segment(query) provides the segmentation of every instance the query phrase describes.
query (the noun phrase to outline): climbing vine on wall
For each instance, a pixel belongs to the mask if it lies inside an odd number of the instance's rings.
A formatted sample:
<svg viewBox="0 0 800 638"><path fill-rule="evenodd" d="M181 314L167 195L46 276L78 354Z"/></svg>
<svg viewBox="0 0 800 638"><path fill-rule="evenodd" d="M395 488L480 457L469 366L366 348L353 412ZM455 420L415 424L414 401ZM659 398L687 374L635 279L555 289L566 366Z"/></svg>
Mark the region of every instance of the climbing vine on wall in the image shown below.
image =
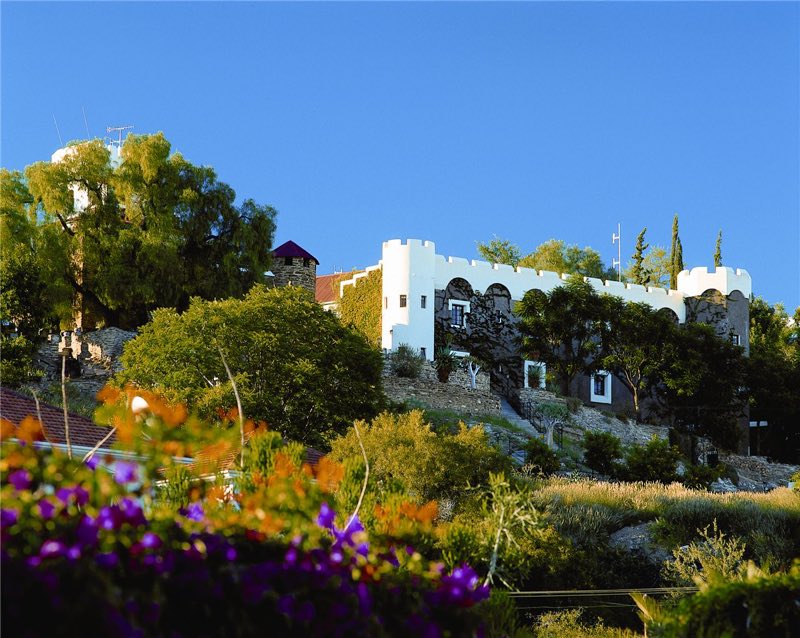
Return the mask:
<svg viewBox="0 0 800 638"><path fill-rule="evenodd" d="M345 287L340 302L340 317L345 325L351 325L364 335L372 345L379 347L381 340L381 313L382 285L382 273L379 269L370 272L367 277L359 279L356 284ZM343 279L348 279L351 275L343 275Z"/></svg>

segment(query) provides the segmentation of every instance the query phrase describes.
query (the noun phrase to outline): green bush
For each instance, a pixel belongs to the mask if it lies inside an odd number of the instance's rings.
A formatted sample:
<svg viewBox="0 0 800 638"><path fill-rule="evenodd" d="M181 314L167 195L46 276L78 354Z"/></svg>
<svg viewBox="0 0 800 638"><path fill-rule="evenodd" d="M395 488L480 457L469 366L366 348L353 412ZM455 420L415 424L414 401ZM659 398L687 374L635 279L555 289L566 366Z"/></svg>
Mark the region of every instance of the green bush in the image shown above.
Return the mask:
<svg viewBox="0 0 800 638"><path fill-rule="evenodd" d="M534 437L529 439L524 448L526 455L526 463L533 466L541 474L546 476L557 472L560 468L560 462L556 453L552 450L539 438Z"/></svg>
<svg viewBox="0 0 800 638"><path fill-rule="evenodd" d="M584 436L583 445L585 450L584 455L584 462L591 469L607 476L613 476L617 470L617 465L616 461L622 457L622 448L620 439L612 434L605 432L595 432L587 431Z"/></svg>
<svg viewBox="0 0 800 638"><path fill-rule="evenodd" d="M419 378L425 359L408 344L400 344L397 349L391 356L391 372L398 377L415 379Z"/></svg>
<svg viewBox="0 0 800 638"><path fill-rule="evenodd" d="M664 575L678 586L690 586L699 581L706 582L713 578L722 578L726 580L739 580L743 574L745 545L738 537L728 536L719 530L716 519L713 522L713 531L709 534L709 526L699 532L701 539L673 550L673 560L665 562Z"/></svg>
<svg viewBox="0 0 800 638"><path fill-rule="evenodd" d="M34 361L36 354L36 345L21 335L15 338L1 337L0 342L0 382L5 387L13 388L37 379L42 376L42 372L36 368Z"/></svg>
<svg viewBox="0 0 800 638"><path fill-rule="evenodd" d="M683 599L674 610L667 611L663 617L650 627L652 637L657 638L791 638L800 635L800 563L796 563L790 572L770 575L759 574L744 581L727 582L719 580L693 596Z"/></svg>
<svg viewBox="0 0 800 638"><path fill-rule="evenodd" d="M593 624L581 620L582 609L574 609L557 612L550 612L538 616L533 626L533 637L538 638L635 638L640 635L630 630L606 627L600 620Z"/></svg>
<svg viewBox="0 0 800 638"><path fill-rule="evenodd" d="M725 474L725 468L722 464L715 467L707 465L688 465L681 481L688 487L694 489L707 490L710 484L721 477Z"/></svg>
<svg viewBox="0 0 800 638"><path fill-rule="evenodd" d="M681 456L677 447L671 446L668 441L660 439L654 436L645 446L633 445L628 449L625 460L625 467L623 471L623 478L632 481L655 481L663 483L669 483L677 480L677 464Z"/></svg>
<svg viewBox="0 0 800 638"><path fill-rule="evenodd" d="M576 414L583 405L583 401L576 397L566 397L565 400L568 411L572 414Z"/></svg>

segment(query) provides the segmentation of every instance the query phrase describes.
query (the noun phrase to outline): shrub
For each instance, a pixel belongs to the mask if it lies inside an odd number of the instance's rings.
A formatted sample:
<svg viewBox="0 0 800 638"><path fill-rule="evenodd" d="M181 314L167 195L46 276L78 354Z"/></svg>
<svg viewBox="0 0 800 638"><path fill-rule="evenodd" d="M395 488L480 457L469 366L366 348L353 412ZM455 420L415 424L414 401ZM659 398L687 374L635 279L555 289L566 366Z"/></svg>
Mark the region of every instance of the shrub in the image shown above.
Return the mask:
<svg viewBox="0 0 800 638"><path fill-rule="evenodd" d="M719 579L696 594L682 600L674 610L668 611L650 627L652 637L657 638L712 638L723 636L734 638L790 638L800 634L800 564L796 562L789 572L769 575L757 572L743 581L726 582Z"/></svg>
<svg viewBox="0 0 800 638"><path fill-rule="evenodd" d="M538 470L539 473L546 476L557 472L560 468L560 462L556 453L552 450L540 438L532 437L526 443L524 449L526 456L526 463L531 465Z"/></svg>
<svg viewBox="0 0 800 638"><path fill-rule="evenodd" d="M537 617L533 627L533 638L636 638L638 634L630 630L605 627L600 620L593 624L581 620L582 609L574 609L557 612L548 612Z"/></svg>
<svg viewBox="0 0 800 638"><path fill-rule="evenodd" d="M420 353L416 352L412 347L406 344L400 344L397 349L391 356L391 370L394 375L403 378L417 379L420 375L425 360Z"/></svg>
<svg viewBox="0 0 800 638"><path fill-rule="evenodd" d="M744 565L745 544L738 538L727 536L718 529L716 518L713 520L713 532L709 534L709 527L698 531L702 540L692 542L688 545L673 550L673 560L665 562L664 573L667 578L679 586L693 585L698 582L707 583L709 579L718 578L729 580L739 580L743 576L742 569Z"/></svg>
<svg viewBox="0 0 800 638"><path fill-rule="evenodd" d="M677 464L680 457L680 452L676 447L670 446L669 442L654 436L645 446L635 445L630 447L625 458L626 465L623 476L628 480L635 481L656 481L664 483L674 482L677 478Z"/></svg>
<svg viewBox="0 0 800 638"><path fill-rule="evenodd" d="M444 383L448 382L450 376L456 365L456 357L450 349L451 348L445 346L438 349L436 353L436 357L434 361L434 366L436 370L438 380Z"/></svg>
<svg viewBox="0 0 800 638"><path fill-rule="evenodd" d="M583 405L583 401L576 397L566 397L565 402L568 410L570 414L576 414Z"/></svg>
<svg viewBox="0 0 800 638"><path fill-rule="evenodd" d="M35 367L36 344L21 335L13 339L5 336L0 338L0 382L3 386L12 388L37 379L41 377L43 373Z"/></svg>
<svg viewBox="0 0 800 638"><path fill-rule="evenodd" d="M614 475L616 471L616 460L622 458L622 448L620 439L612 434L605 432L596 432L586 431L584 435L583 445L585 450L584 455L584 462L591 469L605 475L610 476Z"/></svg>
<svg viewBox="0 0 800 638"><path fill-rule="evenodd" d="M725 468L722 464L715 467L703 464L696 465L688 465L681 481L688 487L694 489L707 490L711 483L725 475Z"/></svg>

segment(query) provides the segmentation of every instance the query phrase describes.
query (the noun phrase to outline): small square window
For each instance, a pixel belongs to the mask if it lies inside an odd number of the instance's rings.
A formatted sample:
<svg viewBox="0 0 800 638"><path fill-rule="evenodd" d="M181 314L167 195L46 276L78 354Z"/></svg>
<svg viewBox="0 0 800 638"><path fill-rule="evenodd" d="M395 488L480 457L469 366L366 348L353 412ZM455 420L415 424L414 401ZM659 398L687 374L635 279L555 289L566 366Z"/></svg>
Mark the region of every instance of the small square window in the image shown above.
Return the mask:
<svg viewBox="0 0 800 638"><path fill-rule="evenodd" d="M740 346L741 342L740 335L731 333L733 334L730 335L730 340L733 345Z"/></svg>
<svg viewBox="0 0 800 638"><path fill-rule="evenodd" d="M420 307L425 310L426 306L427 299L426 295L421 295L420 303Z"/></svg>
<svg viewBox="0 0 800 638"><path fill-rule="evenodd" d="M284 260L284 265L289 266L291 266L293 263L293 258L291 257L285 257Z"/></svg>
<svg viewBox="0 0 800 638"><path fill-rule="evenodd" d="M401 308L403 308L407 307L407 295L400 295L400 299L399 304Z"/></svg>

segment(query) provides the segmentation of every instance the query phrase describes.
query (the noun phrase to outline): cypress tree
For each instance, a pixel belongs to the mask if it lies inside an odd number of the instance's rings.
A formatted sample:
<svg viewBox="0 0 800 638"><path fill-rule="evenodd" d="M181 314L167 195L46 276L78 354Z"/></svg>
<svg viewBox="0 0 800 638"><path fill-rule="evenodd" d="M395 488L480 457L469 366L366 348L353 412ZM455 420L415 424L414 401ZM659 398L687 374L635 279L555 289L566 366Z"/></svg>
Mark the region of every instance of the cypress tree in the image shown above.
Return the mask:
<svg viewBox="0 0 800 638"><path fill-rule="evenodd" d="M673 219L670 255L670 288L677 289L677 274L683 269L682 250L679 237L679 231L678 214L676 213Z"/></svg>
<svg viewBox="0 0 800 638"><path fill-rule="evenodd" d="M715 268L722 266L721 243L722 236L722 232L723 231L719 230L716 242L714 256L713 255L714 264Z"/></svg>
<svg viewBox="0 0 800 638"><path fill-rule="evenodd" d="M644 239L647 228L645 227L638 235L635 247L635 251L633 257L633 265L630 272L633 283L641 285L648 285L650 277L650 272L645 269L643 265L644 257L644 251L650 246L644 242Z"/></svg>

